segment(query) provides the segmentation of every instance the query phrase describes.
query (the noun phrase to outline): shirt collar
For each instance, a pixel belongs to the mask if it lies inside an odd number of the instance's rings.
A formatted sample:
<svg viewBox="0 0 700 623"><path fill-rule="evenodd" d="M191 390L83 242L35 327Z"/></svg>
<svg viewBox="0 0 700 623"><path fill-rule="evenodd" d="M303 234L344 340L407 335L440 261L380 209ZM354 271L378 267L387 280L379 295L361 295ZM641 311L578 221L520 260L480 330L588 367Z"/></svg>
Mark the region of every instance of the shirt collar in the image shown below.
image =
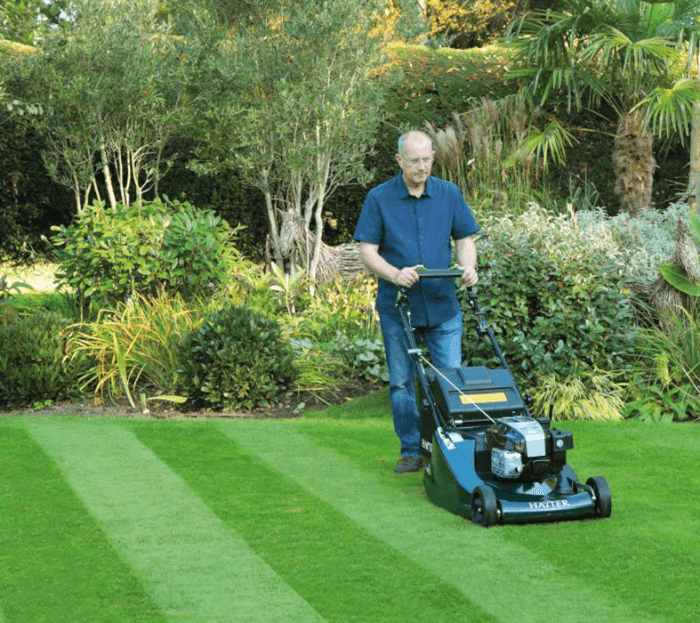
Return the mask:
<svg viewBox="0 0 700 623"><path fill-rule="evenodd" d="M400 198L403 199L414 197L410 193L405 183L402 172L399 172L397 177L399 189ZM422 196L431 196L431 189L433 184L432 180L432 176L428 176L426 180L425 187Z"/></svg>

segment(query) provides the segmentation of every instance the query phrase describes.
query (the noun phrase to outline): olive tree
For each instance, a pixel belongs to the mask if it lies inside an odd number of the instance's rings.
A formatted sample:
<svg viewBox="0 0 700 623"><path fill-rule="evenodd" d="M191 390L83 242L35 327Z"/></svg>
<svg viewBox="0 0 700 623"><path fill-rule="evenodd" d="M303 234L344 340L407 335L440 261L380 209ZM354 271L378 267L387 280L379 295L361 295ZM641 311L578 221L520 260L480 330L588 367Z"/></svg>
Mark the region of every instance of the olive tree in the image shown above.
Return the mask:
<svg viewBox="0 0 700 623"><path fill-rule="evenodd" d="M73 189L78 210L82 210L94 198L100 199L104 191L112 208L119 201L126 205L135 200L139 203L146 191L155 189L165 169L162 157L167 142L183 121L187 91L184 87L187 73L186 56L181 49L185 43L173 35L168 22L158 18L159 3L152 0L72 0L66 4L67 19L62 28L48 29L35 54L28 55L16 64L6 86L19 99L41 106L42 114L27 117L46 143L44 158L49 172L55 180Z"/></svg>
<svg viewBox="0 0 700 623"><path fill-rule="evenodd" d="M235 168L247 183L259 189L265 197L270 233L276 259L281 262L286 255L284 233L280 234L280 213L290 213L303 222L309 241L302 261L314 278L322 250L323 212L327 199L339 185L368 180L370 175L364 166L365 155L371 150L380 118L381 94L372 76L383 61L384 54L382 34L378 25L385 4L376 0L306 0L302 1L282 0L267 6L268 11L256 22L237 29L221 40L215 57L210 59L208 126L200 155L200 167Z"/></svg>

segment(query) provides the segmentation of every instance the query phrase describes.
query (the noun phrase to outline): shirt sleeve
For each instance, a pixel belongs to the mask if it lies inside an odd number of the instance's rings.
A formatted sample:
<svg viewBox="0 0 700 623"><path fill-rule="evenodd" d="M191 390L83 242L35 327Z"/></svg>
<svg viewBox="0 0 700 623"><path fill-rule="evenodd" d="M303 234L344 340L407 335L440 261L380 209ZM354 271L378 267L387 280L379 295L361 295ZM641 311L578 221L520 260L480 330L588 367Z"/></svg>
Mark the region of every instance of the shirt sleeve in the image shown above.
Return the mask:
<svg viewBox="0 0 700 623"><path fill-rule="evenodd" d="M365 199L362 210L357 223L355 232L353 237L355 241L362 242L366 242L379 245L382 240L383 227L378 200L374 193L369 193Z"/></svg>
<svg viewBox="0 0 700 623"><path fill-rule="evenodd" d="M453 200L455 205L454 212L452 232L452 236L457 240L471 236L478 232L480 228L471 210L459 190L455 187L453 191L455 195Z"/></svg>

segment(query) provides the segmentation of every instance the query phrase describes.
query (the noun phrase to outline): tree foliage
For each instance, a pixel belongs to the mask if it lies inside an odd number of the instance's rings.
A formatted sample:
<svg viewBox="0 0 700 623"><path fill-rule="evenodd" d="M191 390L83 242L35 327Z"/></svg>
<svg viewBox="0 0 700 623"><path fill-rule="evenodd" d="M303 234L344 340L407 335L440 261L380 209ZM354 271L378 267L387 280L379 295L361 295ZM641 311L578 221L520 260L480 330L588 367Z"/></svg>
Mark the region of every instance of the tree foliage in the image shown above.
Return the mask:
<svg viewBox="0 0 700 623"><path fill-rule="evenodd" d="M477 47L492 41L505 33L508 27L521 3L517 0L472 0L468 2L464 0L426 0L426 8L430 26L430 34L432 38L441 35L446 36L452 46L459 48Z"/></svg>
<svg viewBox="0 0 700 623"><path fill-rule="evenodd" d="M16 62L6 87L22 102L34 105L34 113L25 117L46 142L45 163L53 178L73 190L78 211L82 209L94 198L101 199L101 189L105 188L109 204L140 202L145 192L156 186L164 168L162 156L165 145L179 125L185 110L186 57L180 41L173 36L168 25L158 18L155 4L146 0L135 2L96 0L76 0L70 4L71 14L69 25L47 32L39 54L29 54Z"/></svg>
<svg viewBox="0 0 700 623"><path fill-rule="evenodd" d="M49 28L61 25L65 22L65 15L64 10L67 5L67 0L52 0L48 2L41 0L4 0L0 6L0 38L32 46Z"/></svg>
<svg viewBox="0 0 700 623"><path fill-rule="evenodd" d="M312 276L317 265L323 226L322 215L326 200L339 185L368 179L363 160L372 147L379 120L381 96L371 73L383 60L383 38L379 23L381 2L307 0L303 3L280 1L264 22L254 24L221 38L217 52L208 65L208 107L205 112L208 122L203 138L198 170L235 168L250 185L260 190L265 196L270 232L277 259L283 261L278 225L278 211L292 210L318 233L313 254L307 261Z"/></svg>

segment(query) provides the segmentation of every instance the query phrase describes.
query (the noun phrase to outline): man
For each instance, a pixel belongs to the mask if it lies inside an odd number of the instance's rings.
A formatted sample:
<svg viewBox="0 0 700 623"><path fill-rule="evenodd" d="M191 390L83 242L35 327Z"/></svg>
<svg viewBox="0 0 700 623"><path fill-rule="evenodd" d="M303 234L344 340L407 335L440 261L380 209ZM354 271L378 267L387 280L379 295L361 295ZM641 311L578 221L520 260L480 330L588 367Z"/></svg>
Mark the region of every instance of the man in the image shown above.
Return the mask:
<svg viewBox="0 0 700 623"><path fill-rule="evenodd" d="M364 265L379 277L376 307L379 314L390 376L390 395L395 431L401 442L401 458L393 470L398 473L415 472L421 468L419 416L415 398L413 369L396 303L398 287L409 288L412 324L423 337L435 367L461 367L462 317L453 282L447 279L419 280L418 268L449 268L452 264L450 238L455 240L457 263L464 271L460 281L466 286L474 286L478 280L476 269L477 256L473 236L480 228L456 185L430 175L434 156L431 138L423 132L412 131L400 136L396 158L401 171L398 176L372 189L366 197L354 236L360 243L360 256Z"/></svg>

